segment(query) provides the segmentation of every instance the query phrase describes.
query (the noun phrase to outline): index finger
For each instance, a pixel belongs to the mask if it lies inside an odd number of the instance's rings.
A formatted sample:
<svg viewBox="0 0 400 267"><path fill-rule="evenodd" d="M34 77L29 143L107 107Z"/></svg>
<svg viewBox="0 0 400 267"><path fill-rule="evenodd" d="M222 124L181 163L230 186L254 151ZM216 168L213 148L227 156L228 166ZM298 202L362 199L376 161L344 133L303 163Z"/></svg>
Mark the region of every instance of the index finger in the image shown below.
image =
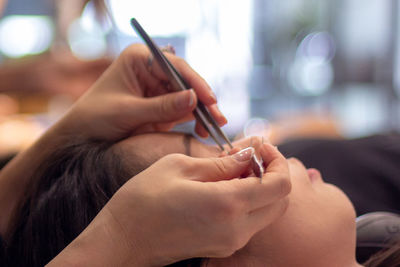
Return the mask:
<svg viewBox="0 0 400 267"><path fill-rule="evenodd" d="M211 87L207 83L197 72L193 70L187 62L183 59L175 55L168 52L163 52L164 55L182 76L191 88L193 88L197 95L200 100L207 106L214 104L217 102L215 95L212 91ZM159 63L153 59L149 50L149 54L151 61L151 71L154 76L159 80L168 81L168 77L161 67Z"/></svg>
<svg viewBox="0 0 400 267"><path fill-rule="evenodd" d="M269 177L265 177L275 173L279 173L285 176L289 177L289 169L287 161L285 157L281 154L277 148L272 145L268 143L263 143L260 149L260 154L264 163L266 170L263 178L268 178Z"/></svg>
<svg viewBox="0 0 400 267"><path fill-rule="evenodd" d="M253 210L261 208L286 196L291 190L290 176L288 163L284 156L279 152L277 148L267 143L261 145L260 154L264 162L266 169L260 184L259 178L250 178L242 179L244 182L249 183L247 186L248 190L243 189L240 193L243 199L250 202L249 207ZM258 187L253 185L255 179L258 181ZM252 190L251 187L255 187Z"/></svg>
<svg viewBox="0 0 400 267"><path fill-rule="evenodd" d="M216 106L217 101L216 97L211 88L207 83L197 72L193 70L187 62L183 59L170 52L163 52L164 55L170 62L183 78L188 85L194 90L198 98L207 108L210 112L213 117L220 126L224 125L227 121L225 117L220 110ZM166 81L166 83L169 79L167 75L161 67L158 62L151 62L151 72L154 77L159 80ZM203 131L199 130L200 137L201 136ZM149 52L149 58L153 58L152 57ZM203 127L197 127L198 129Z"/></svg>
<svg viewBox="0 0 400 267"><path fill-rule="evenodd" d="M185 80L190 86L190 87L194 89L200 101L204 103L207 106L211 105L216 103L217 101L216 97L211 88L205 80L194 70L191 67L185 60L169 53L165 53L165 55L170 61Z"/></svg>

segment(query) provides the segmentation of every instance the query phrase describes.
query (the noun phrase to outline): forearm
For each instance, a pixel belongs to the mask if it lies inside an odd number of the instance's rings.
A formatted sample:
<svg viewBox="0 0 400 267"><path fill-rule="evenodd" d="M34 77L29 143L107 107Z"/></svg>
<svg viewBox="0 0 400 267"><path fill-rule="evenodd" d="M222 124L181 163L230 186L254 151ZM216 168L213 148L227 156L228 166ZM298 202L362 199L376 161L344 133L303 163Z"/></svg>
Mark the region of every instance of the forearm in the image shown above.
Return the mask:
<svg viewBox="0 0 400 267"><path fill-rule="evenodd" d="M152 262L151 251L145 251L143 247L132 247L130 242L128 243L121 232L120 227L112 217L104 208L87 228L71 243L47 265L48 267L57 266L91 266L95 267L112 266L161 266L162 264L158 265Z"/></svg>
<svg viewBox="0 0 400 267"><path fill-rule="evenodd" d="M13 213L25 191L30 184L33 176L42 162L46 160L58 146L64 143L67 137L59 133L58 126L55 126L50 129L31 146L26 150L21 152L4 167L0 172L0 234L5 236Z"/></svg>

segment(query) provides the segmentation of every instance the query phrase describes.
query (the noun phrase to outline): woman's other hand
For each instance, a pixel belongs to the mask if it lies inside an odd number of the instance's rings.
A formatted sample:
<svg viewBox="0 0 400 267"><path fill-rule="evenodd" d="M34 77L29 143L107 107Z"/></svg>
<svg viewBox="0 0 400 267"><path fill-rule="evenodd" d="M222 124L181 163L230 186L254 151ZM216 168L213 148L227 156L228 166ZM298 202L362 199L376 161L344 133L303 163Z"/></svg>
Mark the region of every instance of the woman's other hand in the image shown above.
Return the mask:
<svg viewBox="0 0 400 267"><path fill-rule="evenodd" d="M240 175L248 169L254 149L250 148L230 156L218 158L193 158L178 154L169 155L161 159L150 167L127 182L113 197L89 226L63 253L83 252L82 245L89 248L89 253L98 253L99 259L106 258L107 263L140 266L160 266L188 258L199 257L226 257L245 246L251 237L283 214L287 206L287 195L291 189L287 161L272 145L264 144L259 150L267 167L261 184L260 178L252 177L240 179ZM69 259L77 258L69 255Z"/></svg>
<svg viewBox="0 0 400 267"><path fill-rule="evenodd" d="M170 129L176 123L192 119L192 111L196 106L197 96L208 108L220 125L227 121L217 108L215 97L206 82L181 59L167 52L166 55L186 80L195 89L181 92L168 94L168 85L166 76L155 61L149 66L150 51L143 45L131 45L112 64L99 79L75 104L60 121L47 131L28 149L22 152L5 167L0 174L0 210L2 215L0 219L0 233L5 234L12 213L37 167L61 144L71 139L95 139L114 142L132 134L153 131L162 131ZM196 130L200 135L205 136L205 130L197 125Z"/></svg>
<svg viewBox="0 0 400 267"><path fill-rule="evenodd" d="M62 132L73 135L78 133L85 138L93 138L112 141L118 140L131 134L158 131L167 131L177 123L193 119L192 113L199 98L207 107L220 125L226 124L226 120L216 105L216 99L210 87L184 60L170 53L164 53L194 90L183 91L170 93L171 89L166 75L155 60L150 62L151 55L147 47L141 44L136 44L128 47L91 88L73 107L60 123ZM199 135L207 136L206 130L196 124L196 130Z"/></svg>

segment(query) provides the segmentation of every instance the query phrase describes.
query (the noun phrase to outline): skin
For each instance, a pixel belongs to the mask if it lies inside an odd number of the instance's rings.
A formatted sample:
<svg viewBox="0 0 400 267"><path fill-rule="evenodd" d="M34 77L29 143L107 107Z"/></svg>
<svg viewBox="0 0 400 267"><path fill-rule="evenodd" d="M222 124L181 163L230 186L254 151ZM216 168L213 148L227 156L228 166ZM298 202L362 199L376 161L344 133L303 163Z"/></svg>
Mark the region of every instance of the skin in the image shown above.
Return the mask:
<svg viewBox="0 0 400 267"><path fill-rule="evenodd" d="M94 139L115 142L133 134L151 131L167 131L177 123L193 119L191 111L195 108L197 99L202 100L221 126L227 121L217 107L215 97L207 83L182 59L167 53L166 55L172 63L194 89L181 92L169 93L166 81L167 77L156 63L149 69L147 63L150 52L144 45L135 44L126 48L97 81L74 105L65 116L47 131L30 147L19 154L1 170L0 176L0 234L6 239L10 221L16 208L28 185L35 182L30 180L37 167L61 145L72 139L89 140ZM205 131L200 129L199 134Z"/></svg>
<svg viewBox="0 0 400 267"><path fill-rule="evenodd" d="M233 179L245 171L250 162L248 157L242 155L213 159L198 160L180 155L169 155L124 185L85 230L48 265L51 266L161 266L187 257L221 257L229 255L245 245L254 234L282 214L288 205L286 197L291 187L286 163L282 155L271 146L264 146L265 151L269 151L264 159L272 168L265 175L271 182L260 185L258 178ZM181 59L171 55L166 55L193 89L182 92L170 93L167 79L156 63L148 67L149 52L142 44L128 47L102 76L62 119L29 148L13 159L0 173L0 234L6 238L10 220L27 186L36 182L29 179L40 164L58 147L71 138L85 140L95 139L114 142L133 134L155 131L167 131L177 123L194 119L191 112L195 107L198 99L203 102L221 127L227 121L217 108L215 95L205 81ZM175 208L164 204L174 200L184 206L185 213L178 212L177 216L171 216L170 210ZM164 182L166 190L154 197L145 198L159 182ZM158 228L150 224L159 221L164 223L166 218L174 230L167 234L163 223ZM205 138L208 133L196 122L196 132ZM150 209L141 210L141 201L149 205ZM190 215L194 216L190 224L180 218L188 219ZM149 184L149 178L158 179ZM188 239L186 233L192 234ZM187 242L192 239L198 242Z"/></svg>
<svg viewBox="0 0 400 267"><path fill-rule="evenodd" d="M170 154L157 161L148 168L127 181L116 193L82 234L76 239L51 262L50 266L164 266L183 259L197 257L227 257L246 245L251 237L284 213L287 206L286 196L290 190L289 172L286 160L272 145L264 144L260 149L264 161L268 167L261 183L259 178L253 177L238 179L250 166L250 159L254 152L254 148L248 148L230 156L215 158L195 158L180 154Z"/></svg>
<svg viewBox="0 0 400 267"><path fill-rule="evenodd" d="M4 0L0 0L0 17L2 15L4 8L5 4L8 2Z"/></svg>
<svg viewBox="0 0 400 267"><path fill-rule="evenodd" d="M244 246L253 235L282 215L287 206L286 196L291 188L286 160L273 146L264 146L268 152L264 159L272 168L265 174L269 183L260 183L258 178L235 179L248 169L249 159L240 162L234 157L199 159L176 154L167 156L122 186L88 227L64 250L51 262L50 266L142 266L160 266L189 257L226 257ZM194 90L170 93L167 78L158 65L148 66L149 50L142 45L134 45L127 48L85 95L78 100L68 113L27 150L22 152L0 171L0 233L7 241L9 224L26 187L34 185L35 181L31 179L37 168L44 161L60 146L72 139L83 142L94 139L111 142L116 142L133 134L158 131L167 131L177 123L193 119L192 111L195 107L198 99L203 102L221 127L227 121L217 108L215 97L207 83L181 59L171 54L165 54ZM168 205L170 200L180 204L185 212L171 216L172 211L176 212L175 205ZM154 222L166 222L175 230L166 233L164 224L153 225ZM197 133L201 136L206 136L204 129L195 126ZM162 194L148 195L155 188L162 189ZM192 217L189 224L183 219ZM187 233L191 233L191 238L187 238ZM158 188L153 184L163 185Z"/></svg>
<svg viewBox="0 0 400 267"><path fill-rule="evenodd" d="M360 266L355 259L355 243L356 239L355 212L351 202L341 190L335 186L324 182L319 171L315 169L306 169L299 160L293 158L288 160L291 176L292 190L289 196L289 205L285 214L275 222L254 236L247 246L230 257L226 259L211 261L209 266L309 266Z"/></svg>
<svg viewBox="0 0 400 267"><path fill-rule="evenodd" d="M302 266L306 267L331 266L360 266L355 259L355 242L356 238L355 217L355 212L352 204L345 194L335 186L324 182L319 171L315 169L306 169L299 160L292 158L288 160L293 190L289 195L289 203L287 211L282 216L259 232L252 238L246 246L228 257L211 259L207 262L207 266ZM123 157L126 166L134 166L138 158L142 157L142 164L146 165L169 153L187 153L194 157L204 157L217 156L222 153L215 147L207 146L193 138L180 134L149 134L130 138L117 144L114 149ZM234 147L241 148L249 145L250 141L245 139L236 143ZM253 139L253 144L259 145L259 139ZM149 147L156 148L149 151Z"/></svg>

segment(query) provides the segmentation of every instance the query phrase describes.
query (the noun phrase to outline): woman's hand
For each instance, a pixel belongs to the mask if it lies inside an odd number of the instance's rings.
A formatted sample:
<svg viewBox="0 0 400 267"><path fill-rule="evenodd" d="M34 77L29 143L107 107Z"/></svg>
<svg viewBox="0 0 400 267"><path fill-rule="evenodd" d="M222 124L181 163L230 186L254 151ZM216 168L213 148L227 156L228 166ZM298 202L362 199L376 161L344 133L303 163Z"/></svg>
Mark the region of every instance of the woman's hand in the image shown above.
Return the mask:
<svg viewBox="0 0 400 267"><path fill-rule="evenodd" d="M225 124L226 120L216 106L216 99L207 83L183 60L170 53L164 53L194 90L189 90L171 93L171 89L166 75L155 61L149 65L150 51L143 45L137 44L128 47L91 88L74 106L60 123L62 132L70 135L79 134L85 138L93 138L112 141L118 140L131 134L155 131L167 131L177 123L193 119L192 112L196 105L198 98L207 106L219 125ZM196 130L200 136L207 136L206 130L196 124Z"/></svg>
<svg viewBox="0 0 400 267"><path fill-rule="evenodd" d="M166 53L166 55L186 80L193 87L196 94L191 90L168 94L168 85L166 76L155 61L150 67L148 63L150 51L143 45L132 45L121 54L84 96L80 98L65 116L51 128L27 150L21 153L8 164L0 173L0 209L2 216L0 216L0 234L6 233L10 219L14 209L28 184L33 173L46 157L48 157L60 145L72 138L85 140L90 139L96 139L108 141L116 141L134 133L167 130L171 128L175 123L192 119L192 111L196 105L197 97L206 105L220 125L226 123L226 119L217 108L215 97L206 82L181 59L171 54ZM197 132L204 137L206 133L203 128L196 126Z"/></svg>
<svg viewBox="0 0 400 267"><path fill-rule="evenodd" d="M243 247L255 233L267 226L285 212L287 205L287 195L291 189L287 161L272 145L264 144L259 150L267 167L261 184L259 177L250 177L241 179L237 178L248 169L254 149L249 148L231 156L216 158L192 158L178 154L169 155L163 158L141 173L131 179L120 189L81 235L51 263L62 263L62 259L82 259L73 254L87 255L86 260L94 266L93 258L103 262L103 266L159 266L194 257L226 257Z"/></svg>

